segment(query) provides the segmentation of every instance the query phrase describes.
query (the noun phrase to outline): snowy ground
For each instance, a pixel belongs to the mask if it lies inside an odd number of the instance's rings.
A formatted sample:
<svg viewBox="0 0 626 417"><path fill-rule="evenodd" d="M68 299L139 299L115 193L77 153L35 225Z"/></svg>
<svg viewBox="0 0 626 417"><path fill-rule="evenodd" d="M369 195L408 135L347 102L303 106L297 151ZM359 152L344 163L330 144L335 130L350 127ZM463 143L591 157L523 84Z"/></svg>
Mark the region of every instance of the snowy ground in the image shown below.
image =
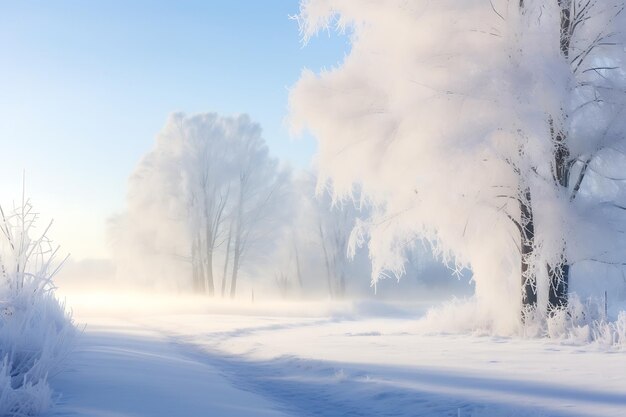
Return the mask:
<svg viewBox="0 0 626 417"><path fill-rule="evenodd" d="M234 308L227 314L218 314L212 309L191 309L178 313L162 309L160 314L139 311L97 314L97 306L77 312L77 321L86 322L87 326L77 351L70 359L69 370L53 379L53 387L64 394L50 416L102 417L175 416L483 416L626 416L626 352L604 352L593 346L569 346L550 341L433 334L425 334L416 327L417 312L378 310L383 315L364 317L352 307L305 309Z"/></svg>
<svg viewBox="0 0 626 417"><path fill-rule="evenodd" d="M63 393L59 403L48 415L53 416L100 417L124 417L149 416L153 417L196 416L266 416L278 417L286 415L278 411L279 406L259 396L234 387L221 375L219 370L209 362L188 354L161 334L153 332L129 323L108 321L108 323L95 323L89 324L75 353L69 362L67 371L55 377L52 383L53 387Z"/></svg>

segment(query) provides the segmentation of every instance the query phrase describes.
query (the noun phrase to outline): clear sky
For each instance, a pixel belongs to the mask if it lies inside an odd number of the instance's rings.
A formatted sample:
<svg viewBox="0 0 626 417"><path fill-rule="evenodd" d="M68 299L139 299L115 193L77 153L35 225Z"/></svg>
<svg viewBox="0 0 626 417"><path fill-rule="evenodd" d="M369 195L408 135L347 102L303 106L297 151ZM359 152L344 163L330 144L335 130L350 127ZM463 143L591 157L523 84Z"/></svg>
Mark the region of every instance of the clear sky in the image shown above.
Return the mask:
<svg viewBox="0 0 626 417"><path fill-rule="evenodd" d="M263 126L266 140L275 155L297 166L307 166L315 152L315 142L310 138L291 140L285 122L288 88L297 80L303 68L318 69L331 66L342 59L348 48L346 40L339 37L321 37L302 47L296 22L288 17L298 11L299 0L212 0L198 1L108 0L10 1L0 0L0 202L6 205L20 197L22 170L26 171L27 192L44 218L54 217L56 223L52 235L74 259L107 257L105 223L110 214L123 210L127 178L143 154L150 150L154 137L172 111L196 112L247 113Z"/></svg>

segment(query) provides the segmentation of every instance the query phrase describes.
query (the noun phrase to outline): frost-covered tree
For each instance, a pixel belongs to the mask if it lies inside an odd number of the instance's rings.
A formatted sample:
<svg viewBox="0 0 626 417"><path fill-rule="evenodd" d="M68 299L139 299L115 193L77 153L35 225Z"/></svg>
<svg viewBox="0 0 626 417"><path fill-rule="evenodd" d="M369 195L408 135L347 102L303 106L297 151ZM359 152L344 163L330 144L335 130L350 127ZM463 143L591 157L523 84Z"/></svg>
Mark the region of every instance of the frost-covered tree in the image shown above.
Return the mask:
<svg viewBox="0 0 626 417"><path fill-rule="evenodd" d="M191 247L192 280L194 289L199 292L207 291L211 295L215 294L214 257L221 235L225 233L224 228L228 211L232 206L231 188L237 157L235 142L236 138L225 139L233 128L234 121L216 122L215 114L199 116L195 123L185 120L184 116L179 115L167 125L173 130L167 133L170 146L179 141L182 149L178 167L181 177L183 194L186 198L187 215L186 219ZM235 131L235 135L242 134Z"/></svg>
<svg viewBox="0 0 626 417"><path fill-rule="evenodd" d="M278 161L271 157L261 135L261 127L246 116L224 117L211 113L188 116L178 113L172 115L158 136L155 148L145 156L131 177L128 198L128 211L118 220L115 234L121 241L121 256L129 258L126 263L150 267L144 274L153 276L151 263L161 270L157 275L169 274L173 281L180 275L181 260L190 264L191 286L194 291L214 295L218 284L223 296L230 277L230 295L235 296L238 274L245 256L251 250L270 246L276 219L281 219L284 189L289 182L289 172L278 165ZM138 273L131 269L125 273ZM140 250L128 250L129 246ZM219 285L216 278L221 278Z"/></svg>
<svg viewBox="0 0 626 417"><path fill-rule="evenodd" d="M371 276L371 264L366 247L351 244L351 240L362 238L352 231L360 224L360 217L368 214L368 207L351 199L333 200L331 190L324 186L317 188L317 174L307 171L301 171L296 175L292 184L292 210L276 246L263 273L273 278L273 287L283 297L291 296L315 298L320 297L332 299L382 297L396 299L439 291L444 287L450 288L451 282L458 282L445 267L433 260L426 247L418 247L408 253L405 269L406 279L399 285L394 284L370 286L365 277Z"/></svg>
<svg viewBox="0 0 626 417"><path fill-rule="evenodd" d="M226 261L224 265L224 279L225 281L229 255L232 251L230 298L235 297L236 293L238 275L241 264L250 249L255 247L266 246L271 242L271 237L275 236L277 229L285 220L284 215L290 207L289 199L290 171L286 169L279 169L278 161L269 157L268 149L259 135L241 143L242 148L240 152L242 157L239 161L236 187L238 191L232 224L229 230Z"/></svg>
<svg viewBox="0 0 626 417"><path fill-rule="evenodd" d="M623 230L624 182L617 172L626 164L624 48L624 3L616 0L489 1L479 0L404 1L304 0L298 17L305 41L322 29L334 26L349 33L352 48L339 67L316 74L306 70L291 93L292 122L297 129L308 128L320 143L320 182L331 184L336 196L350 196L356 184L374 209L354 233L367 236L375 280L387 271L402 274L406 252L420 239L429 240L437 254L450 264L473 269L481 317L496 329L508 331L518 325L522 304L544 311L565 306L570 270L580 263L599 262L621 268L626 250Z"/></svg>
<svg viewBox="0 0 626 417"><path fill-rule="evenodd" d="M562 92L561 105L558 112L547 114L547 127L551 144L551 177L557 192L568 204L575 200L591 165L612 165L616 162L605 161L608 155L623 152L613 146L624 142L624 126L611 121L621 117L626 101L622 63L624 56L623 12L625 4L621 1L573 0L557 0L552 6L554 13L558 18L546 23L558 26L558 54L565 66L561 72L555 71L555 75L568 81L566 87ZM547 264L548 282L548 307L552 309L564 307L567 303L570 266L574 258L567 252L568 240L564 239L557 257ZM519 225L526 236L534 231L531 188L525 187L524 192L525 199L521 201L522 221ZM536 297L529 297L536 277L530 274L523 278L525 302L531 305L536 303ZM520 14L532 13L533 9L540 13L546 7L538 3L520 0ZM604 196L596 192L597 201L604 203ZM532 165L533 170L540 168Z"/></svg>

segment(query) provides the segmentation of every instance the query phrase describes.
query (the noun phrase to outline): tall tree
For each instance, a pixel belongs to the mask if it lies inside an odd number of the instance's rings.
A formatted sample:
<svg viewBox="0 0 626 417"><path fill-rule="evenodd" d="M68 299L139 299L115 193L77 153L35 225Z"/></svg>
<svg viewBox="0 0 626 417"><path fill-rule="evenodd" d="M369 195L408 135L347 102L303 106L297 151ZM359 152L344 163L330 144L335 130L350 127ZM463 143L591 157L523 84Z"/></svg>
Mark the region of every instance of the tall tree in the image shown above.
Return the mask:
<svg viewBox="0 0 626 417"><path fill-rule="evenodd" d="M244 156L240 161L237 185L238 189L238 197L236 203L232 241L233 259L230 292L230 297L234 298L236 294L238 277L241 264L250 248L261 245L267 245L275 233L278 221L282 220L281 215L288 204L287 199L290 183L290 170L279 168L278 161L270 157L268 149L259 137L254 137L241 144Z"/></svg>
<svg viewBox="0 0 626 417"><path fill-rule="evenodd" d="M593 100L580 103L579 105L604 107L605 89L613 90L616 86L607 86L606 81L613 83L624 76L619 66L607 65L607 61L617 64L619 58L611 49L618 47L622 48L621 34L613 31L615 21L623 11L625 5L621 2L600 2L593 0L554 0L557 7L558 18L553 21L558 28L558 49L560 57L570 70L559 75L569 81L570 86L557 113L547 115L546 120L552 145L552 159L551 168L553 184L570 202L575 199L588 170L588 166L596 153L603 150L603 139L596 144L596 148L591 155L587 153L577 155L567 134L573 130L571 123L580 122L577 113L581 107L572 109L571 104L579 102L581 98L593 92ZM548 310L567 307L570 263L567 252L567 241L563 241L561 252L554 262L547 264L547 271L549 280L548 297ZM607 27L598 27L599 20L606 22ZM528 3L520 2L520 8L528 7ZM527 209L532 213L530 204ZM596 49L603 49L598 54ZM593 124L593 119L586 123ZM534 7L542 7L535 3ZM575 182L571 183L574 175Z"/></svg>
<svg viewBox="0 0 626 417"><path fill-rule="evenodd" d="M132 232L129 240L146 242L151 254L143 253L139 263L150 263L167 258L170 262L184 260L189 262L191 275L190 286L194 291L215 295L216 277L215 266L218 262L222 269L221 294L225 293L229 265L231 276L231 295L235 294L238 276L244 255L251 250L261 252L259 241L264 237L263 247L271 247L272 231L276 221L283 221L279 204L289 180L289 171L278 166L278 162L270 156L261 134L261 127L250 120L248 116L224 117L211 113L189 116L177 113L172 115L158 137L155 148L143 159L132 178L124 229ZM175 267L167 270L173 280L181 273ZM168 232L160 233L164 227Z"/></svg>
<svg viewBox="0 0 626 417"><path fill-rule="evenodd" d="M371 216L363 224L370 241L374 279L389 272L402 274L406 251L419 239L427 239L444 261L472 269L482 317L489 317L489 325L499 329L514 329L519 323L520 304L545 311L566 306L570 268L577 262L589 260L604 262L620 267L624 240L607 225L623 221L619 207L623 184L607 175L624 163L626 127L621 114L625 107L624 46L624 4L619 0L486 1L478 0L360 2L355 0L303 0L299 17L305 40L330 24L350 32L351 50L339 67L317 74L305 71L290 95L293 126L308 129L319 139L321 183L330 183L338 196L350 196L355 184L362 189L364 198L375 206ZM604 240L597 239L599 229L607 233Z"/></svg>

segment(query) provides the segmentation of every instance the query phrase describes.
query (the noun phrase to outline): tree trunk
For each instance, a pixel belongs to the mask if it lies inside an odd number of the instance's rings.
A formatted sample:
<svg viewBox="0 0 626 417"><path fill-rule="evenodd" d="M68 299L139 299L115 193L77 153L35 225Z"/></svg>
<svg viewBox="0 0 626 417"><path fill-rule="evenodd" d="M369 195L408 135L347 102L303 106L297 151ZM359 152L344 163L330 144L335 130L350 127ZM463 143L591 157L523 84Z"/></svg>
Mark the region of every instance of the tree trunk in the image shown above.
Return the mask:
<svg viewBox="0 0 626 417"><path fill-rule="evenodd" d="M231 282L230 294L230 298L234 298L236 294L236 289L238 274L238 269L239 265L240 253L236 246L233 261L233 266Z"/></svg>
<svg viewBox="0 0 626 417"><path fill-rule="evenodd" d="M524 197L519 200L521 216L520 228L521 242L521 268L522 302L522 312L524 317L528 310L536 308L537 304L537 283L535 275L531 265L531 259L534 249L534 221L530 189L527 187L524 192Z"/></svg>
<svg viewBox="0 0 626 417"><path fill-rule="evenodd" d="M565 249L564 247L561 256L561 260L556 266L547 265L547 269L549 281L548 308L550 312L567 307L568 301L568 296L569 276L570 266L565 254ZM569 156L569 151L565 144L565 135L560 132L554 134L555 152L554 164L555 174L555 180L557 185L566 189L569 187L570 165Z"/></svg>
<svg viewBox="0 0 626 417"><path fill-rule="evenodd" d="M192 249L192 264L193 286L193 291L199 293L203 293L206 291L203 263L201 247L201 240L199 236L193 240Z"/></svg>
<svg viewBox="0 0 626 417"><path fill-rule="evenodd" d="M293 240L295 255L296 269L298 282L300 290L302 291L303 287L303 282L301 270L299 254L297 241L294 236Z"/></svg>
<svg viewBox="0 0 626 417"><path fill-rule="evenodd" d="M192 242L191 255L192 277L192 288L194 292L199 292L199 280L200 282L198 263L198 250L195 238Z"/></svg>
<svg viewBox="0 0 626 417"><path fill-rule="evenodd" d="M328 288L330 297L333 297L334 293L333 292L333 288L331 272L328 253L325 241L325 237L322 226L320 221L319 228L320 238L323 251L324 258L327 275Z"/></svg>
<svg viewBox="0 0 626 417"><path fill-rule="evenodd" d="M205 211L205 219L206 223L205 227L206 247L206 285L209 296L214 296L214 292L215 290L214 286L213 267L213 263L214 241L215 243L214 234L210 225L211 218Z"/></svg>
<svg viewBox="0 0 626 417"><path fill-rule="evenodd" d="M557 309L563 309L567 307L568 303L568 297L569 275L570 265L564 261L553 268L548 265L548 273L550 280L550 288L548 296L548 303L549 311L553 312Z"/></svg>
<svg viewBox="0 0 626 417"><path fill-rule="evenodd" d="M207 260L206 269L206 284L209 296L214 296L215 288L214 289L213 266L213 251L210 247L207 251L206 262Z"/></svg>
<svg viewBox="0 0 626 417"><path fill-rule="evenodd" d="M537 281L535 273L531 264L534 247L534 238L535 234L534 223L534 217L532 207L532 201L530 188L526 186L523 192L518 198L520 209L520 223L518 226L520 231L521 267L522 310L522 320L525 320L527 315L536 309L538 300L537 293ZM524 0L519 0L519 10L523 15L525 6ZM520 177L520 181L524 180Z"/></svg>
<svg viewBox="0 0 626 417"><path fill-rule="evenodd" d="M242 246L242 238L243 228L242 230L243 212L244 188L245 186L244 177L241 177L240 184L239 204L238 205L236 222L237 220L235 235L234 249L233 266L230 293L230 298L234 298L236 294L236 287L241 253L243 249Z"/></svg>
<svg viewBox="0 0 626 417"><path fill-rule="evenodd" d="M221 293L222 299L225 295L226 288L227 274L227 270L230 254L230 250L232 235L232 225L228 236L228 237L226 249L226 253L223 271L221 287Z"/></svg>
<svg viewBox="0 0 626 417"><path fill-rule="evenodd" d="M568 301L568 296L569 276L570 266L566 257L564 247L561 256L561 261L555 266L547 266L549 281L548 308L550 312L567 307ZM565 133L555 128L552 117L549 122L552 138L554 145L554 180L558 186L568 190L571 164L570 153L567 144L567 138ZM571 4L571 0L556 0L561 7L560 26L560 50L563 57L569 62L569 52L571 40L571 16L570 12Z"/></svg>

